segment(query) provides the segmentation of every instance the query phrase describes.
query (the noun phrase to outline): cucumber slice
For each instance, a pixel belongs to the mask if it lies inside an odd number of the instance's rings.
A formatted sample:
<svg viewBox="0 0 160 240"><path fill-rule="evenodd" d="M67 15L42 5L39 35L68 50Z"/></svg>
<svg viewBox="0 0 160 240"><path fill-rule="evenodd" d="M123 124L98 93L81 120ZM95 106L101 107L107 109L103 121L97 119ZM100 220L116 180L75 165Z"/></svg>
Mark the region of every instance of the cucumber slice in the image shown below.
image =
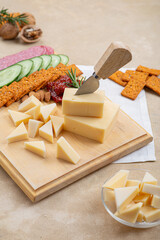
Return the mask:
<svg viewBox="0 0 160 240"><path fill-rule="evenodd" d="M47 69L50 64L52 59L50 55L43 55L39 56L43 59L43 61L40 69Z"/></svg>
<svg viewBox="0 0 160 240"><path fill-rule="evenodd" d="M29 59L33 61L33 65L29 74L34 73L32 72L38 71L41 67L43 60L41 57L32 57L34 58Z"/></svg>
<svg viewBox="0 0 160 240"><path fill-rule="evenodd" d="M67 65L67 64L69 61L69 57L63 54L58 54L58 55L61 59L61 63L65 65Z"/></svg>
<svg viewBox="0 0 160 240"><path fill-rule="evenodd" d="M17 78L21 73L22 67L20 65L16 64L14 65L13 65L0 71L0 88L4 87L3 86L11 84L13 81L17 79Z"/></svg>
<svg viewBox="0 0 160 240"><path fill-rule="evenodd" d="M51 56L51 62L49 66L48 65L48 69L50 67L55 67L61 62L61 58L57 55L53 54L49 55Z"/></svg>
<svg viewBox="0 0 160 240"><path fill-rule="evenodd" d="M18 66L19 64L22 68L22 70L20 74L16 80L17 81L21 80L21 79L29 74L33 65L33 61L32 61L28 59L29 60L24 60L18 63Z"/></svg>

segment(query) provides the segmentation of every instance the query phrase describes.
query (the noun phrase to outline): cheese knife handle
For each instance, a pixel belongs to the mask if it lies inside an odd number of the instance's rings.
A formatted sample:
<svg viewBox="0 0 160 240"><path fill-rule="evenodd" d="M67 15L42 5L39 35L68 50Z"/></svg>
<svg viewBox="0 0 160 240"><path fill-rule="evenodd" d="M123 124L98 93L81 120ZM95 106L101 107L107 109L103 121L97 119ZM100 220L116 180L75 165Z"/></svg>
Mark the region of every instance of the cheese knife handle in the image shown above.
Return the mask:
<svg viewBox="0 0 160 240"><path fill-rule="evenodd" d="M132 59L132 55L129 48L121 42L115 41L116 42L112 42L111 45L110 45L102 56L97 63L94 68L96 75L100 78L104 79L108 77L125 65Z"/></svg>

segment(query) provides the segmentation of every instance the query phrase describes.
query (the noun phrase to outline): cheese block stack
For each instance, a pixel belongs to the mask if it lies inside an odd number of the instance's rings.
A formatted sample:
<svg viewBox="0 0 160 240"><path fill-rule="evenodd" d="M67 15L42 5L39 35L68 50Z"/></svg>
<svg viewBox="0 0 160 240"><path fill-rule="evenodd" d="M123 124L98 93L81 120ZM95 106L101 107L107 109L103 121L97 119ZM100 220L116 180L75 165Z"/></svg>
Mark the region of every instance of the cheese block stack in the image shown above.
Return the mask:
<svg viewBox="0 0 160 240"><path fill-rule="evenodd" d="M150 173L146 172L142 181L136 180L128 180L129 170L120 170L110 179L103 185L103 194L104 200L114 214L119 218L131 223L147 221L145 222L152 222L160 219L160 186L157 185L157 179L153 177Z"/></svg>
<svg viewBox="0 0 160 240"><path fill-rule="evenodd" d="M116 104L109 101L105 100L105 95L103 91L97 91L93 93L89 94L79 95L74 95L77 89L73 88L66 88L64 94L62 102L62 109L64 116L64 128L65 130L97 141L103 143L105 138L108 136L114 127L116 122L119 110L119 106Z"/></svg>

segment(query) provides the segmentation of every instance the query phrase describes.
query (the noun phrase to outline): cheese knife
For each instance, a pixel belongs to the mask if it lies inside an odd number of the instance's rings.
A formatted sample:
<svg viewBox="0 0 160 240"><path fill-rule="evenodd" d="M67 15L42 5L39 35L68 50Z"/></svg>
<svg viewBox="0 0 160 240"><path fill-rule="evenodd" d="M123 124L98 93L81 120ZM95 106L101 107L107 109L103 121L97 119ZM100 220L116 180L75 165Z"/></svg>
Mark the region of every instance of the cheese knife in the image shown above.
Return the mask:
<svg viewBox="0 0 160 240"><path fill-rule="evenodd" d="M101 78L104 79L108 78L110 76L122 67L128 63L132 59L132 55L129 48L121 42L115 41L116 42L112 42L105 52L94 67L94 72L78 89L75 94L75 95L79 95L91 93L95 92L99 87L99 81Z"/></svg>

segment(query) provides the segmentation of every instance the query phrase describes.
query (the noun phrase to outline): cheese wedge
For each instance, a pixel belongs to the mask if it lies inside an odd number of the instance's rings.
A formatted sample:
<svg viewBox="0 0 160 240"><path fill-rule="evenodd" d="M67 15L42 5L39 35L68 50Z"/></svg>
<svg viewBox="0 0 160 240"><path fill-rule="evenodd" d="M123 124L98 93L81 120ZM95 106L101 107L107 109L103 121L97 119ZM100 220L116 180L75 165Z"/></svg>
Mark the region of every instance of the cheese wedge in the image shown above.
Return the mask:
<svg viewBox="0 0 160 240"><path fill-rule="evenodd" d="M150 194L159 196L160 198L160 186L150 184L144 183L142 190L142 192Z"/></svg>
<svg viewBox="0 0 160 240"><path fill-rule="evenodd" d="M106 203L108 208L113 212L117 211L116 210L115 195L114 190L109 190L111 189L104 188L103 191L103 198Z"/></svg>
<svg viewBox="0 0 160 240"><path fill-rule="evenodd" d="M36 97L32 95L32 96L27 99L19 105L18 110L19 111L23 112L27 111L27 110L39 105L43 105L42 104Z"/></svg>
<svg viewBox="0 0 160 240"><path fill-rule="evenodd" d="M46 150L45 146L44 141L32 141L30 142L25 142L24 145L25 149L26 149L40 156L45 157L46 155Z"/></svg>
<svg viewBox="0 0 160 240"><path fill-rule="evenodd" d="M64 137L60 137L57 142L57 158L59 158L75 164L80 160L80 156L79 155L73 148L66 140Z"/></svg>
<svg viewBox="0 0 160 240"><path fill-rule="evenodd" d="M152 222L160 219L160 209L153 208L149 206L143 206L141 209L141 210L144 215L143 217L146 222Z"/></svg>
<svg viewBox="0 0 160 240"><path fill-rule="evenodd" d="M133 204L133 203L129 205L120 213L118 211L115 213L115 217L116 216L128 222L135 223L137 219L139 212L142 206L142 203Z"/></svg>
<svg viewBox="0 0 160 240"><path fill-rule="evenodd" d="M51 120L49 121L43 125L43 126L39 128L39 136L40 136L50 142L53 143L53 133Z"/></svg>
<svg viewBox="0 0 160 240"><path fill-rule="evenodd" d="M64 118L64 129L68 131L97 141L103 143L104 139L108 136L114 127L117 120L119 110L119 106L117 104L110 102L112 101L106 101L104 105L104 113L102 118L85 117L73 116L69 116L65 115Z"/></svg>
<svg viewBox="0 0 160 240"><path fill-rule="evenodd" d="M31 117L30 115L23 113L11 110L8 110L10 116L15 126L17 126L21 123L23 122L24 124L28 123L28 122Z"/></svg>
<svg viewBox="0 0 160 240"><path fill-rule="evenodd" d="M32 108L25 112L26 114L31 115L33 119L38 120L40 116L40 105L36 106Z"/></svg>
<svg viewBox="0 0 160 240"><path fill-rule="evenodd" d="M57 108L55 103L51 103L53 104L46 105L41 107L40 111L41 119L42 121L46 122L50 119L50 115L54 114L56 112Z"/></svg>
<svg viewBox="0 0 160 240"><path fill-rule="evenodd" d="M150 205L151 201L151 195L149 194L140 193L140 194L136 196L133 200L135 203L142 202L144 206L145 205Z"/></svg>
<svg viewBox="0 0 160 240"><path fill-rule="evenodd" d="M136 186L140 187L141 181L137 180L127 180L126 185L126 187L135 186Z"/></svg>
<svg viewBox="0 0 160 240"><path fill-rule="evenodd" d="M157 185L157 181L158 182L156 178L152 176L149 172L146 172L142 181L140 188L140 190L142 190L144 183L155 185Z"/></svg>
<svg viewBox="0 0 160 240"><path fill-rule="evenodd" d="M50 117L52 124L53 130L56 138L57 136L58 138L58 136L62 130L64 125L64 118L56 116L50 115Z"/></svg>
<svg viewBox="0 0 160 240"><path fill-rule="evenodd" d="M113 189L123 187L125 186L128 176L129 172L128 170L121 170L118 172L110 179L103 185L103 188Z"/></svg>
<svg viewBox="0 0 160 240"><path fill-rule="evenodd" d="M159 197L155 195L153 195L151 203L151 206L155 208L160 208L160 197Z"/></svg>
<svg viewBox="0 0 160 240"><path fill-rule="evenodd" d="M138 222L142 222L143 220L144 215L142 211L140 210L138 214L136 222L137 221Z"/></svg>
<svg viewBox="0 0 160 240"><path fill-rule="evenodd" d="M10 143L23 140L28 139L28 135L27 131L23 122L18 126L18 127L11 132L11 133L7 138L8 143Z"/></svg>
<svg viewBox="0 0 160 240"><path fill-rule="evenodd" d="M68 115L81 116L98 117L102 117L103 115L104 102L104 98L105 96L104 91L97 90L96 92L90 94L76 95L75 94L77 90L76 88L65 88L65 89L62 101L62 108L63 114Z"/></svg>
<svg viewBox="0 0 160 240"><path fill-rule="evenodd" d="M28 133L29 137L33 138L37 136L36 135L38 134L39 129L44 123L43 122L32 119L30 119L28 125Z"/></svg>
<svg viewBox="0 0 160 240"><path fill-rule="evenodd" d="M135 197L138 193L139 192L139 188L136 186L132 186L134 187L130 187L118 188L114 189L116 202L117 210L119 212L121 212Z"/></svg>

